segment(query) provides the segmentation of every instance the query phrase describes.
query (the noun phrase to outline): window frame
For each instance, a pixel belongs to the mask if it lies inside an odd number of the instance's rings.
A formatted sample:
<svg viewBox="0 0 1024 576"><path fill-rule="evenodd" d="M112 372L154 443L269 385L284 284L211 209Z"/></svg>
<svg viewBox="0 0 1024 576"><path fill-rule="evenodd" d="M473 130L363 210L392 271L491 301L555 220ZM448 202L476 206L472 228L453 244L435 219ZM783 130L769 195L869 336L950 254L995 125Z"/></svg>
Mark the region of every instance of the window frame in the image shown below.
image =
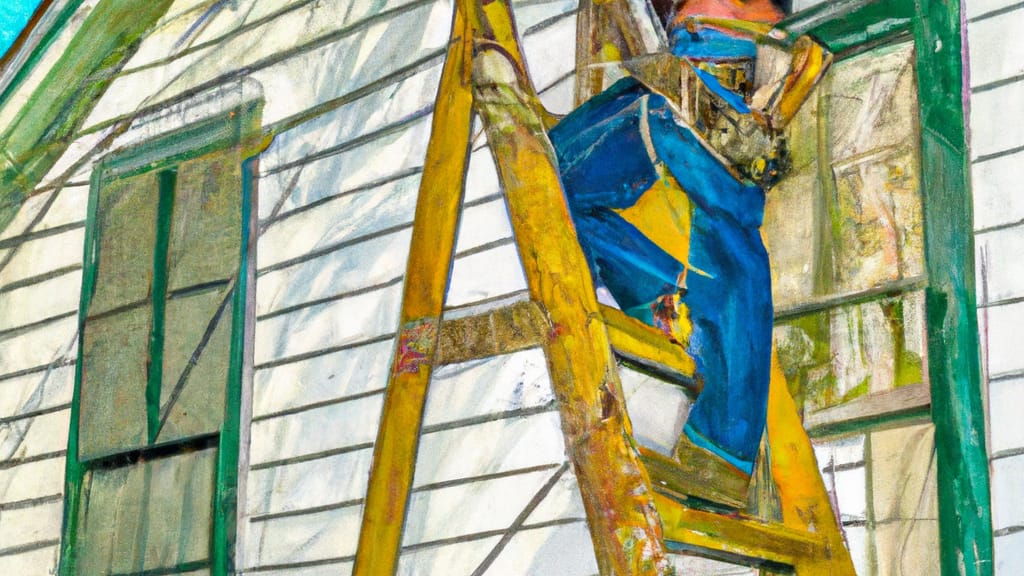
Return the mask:
<svg viewBox="0 0 1024 576"><path fill-rule="evenodd" d="M907 410L894 412L827 431L831 435L865 432L883 426L896 426L929 416L934 428L937 468L941 573L945 576L992 574L993 560L989 472L985 437L984 394L980 361L972 219L973 210L964 106L964 83L960 3L943 0L829 0L790 16L781 24L791 30L815 36L840 59L908 38L914 41L920 136L920 182L924 230L926 343L930 403Z"/></svg>
<svg viewBox="0 0 1024 576"><path fill-rule="evenodd" d="M78 347L66 458L63 523L58 575L69 576L75 575L79 513L83 500L83 482L86 472L98 463L122 457L125 465L149 456L171 455L194 449L217 448L215 478L212 494L210 545L208 567L212 576L226 576L235 572L235 548L243 387L252 366L252 326L255 294L248 286L254 282L254 233L257 228L255 202L258 156L265 144L261 130L262 100L251 100L222 111L215 116L186 125L114 152L96 163L91 174L83 256L83 270L78 319ZM79 435L85 325L91 297L96 283L98 240L97 206L100 189L109 182L153 172L159 189L155 198L162 206L165 196L165 176L182 162L237 148L241 162L240 208L239 264L232 302L229 358L223 415L219 432L153 444L84 462L79 459ZM178 570L207 568L205 563L201 566L181 565ZM161 250L159 233L152 252ZM150 306L157 306L154 292Z"/></svg>

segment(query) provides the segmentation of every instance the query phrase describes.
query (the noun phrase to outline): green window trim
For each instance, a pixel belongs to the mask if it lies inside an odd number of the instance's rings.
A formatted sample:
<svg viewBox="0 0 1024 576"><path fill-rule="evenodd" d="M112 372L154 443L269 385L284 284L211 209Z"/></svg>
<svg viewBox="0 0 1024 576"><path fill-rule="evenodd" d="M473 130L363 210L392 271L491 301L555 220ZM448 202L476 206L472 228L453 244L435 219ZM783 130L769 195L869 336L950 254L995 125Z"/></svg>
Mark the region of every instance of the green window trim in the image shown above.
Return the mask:
<svg viewBox="0 0 1024 576"><path fill-rule="evenodd" d="M226 576L235 572L235 545L242 392L245 366L251 366L251 322L254 300L247 287L253 280L252 247L256 225L253 208L258 154L266 143L261 134L262 101L244 103L213 118L190 125L108 156L95 167L91 184L85 237L83 278L79 310L79 360L76 364L65 475L65 499L59 574L69 576L75 573L80 508L84 505L83 484L87 471L156 460L162 457L216 448L208 559L200 562L186 562L175 567L180 571L208 568L213 576ZM153 444L164 422L160 415L163 322L168 288L167 261L177 164L233 148L241 160L241 204L238 270L226 287L230 289L231 326L224 409L219 431ZM99 244L97 213L100 190L105 184L148 172L156 173L159 188L158 227L152 261L154 273L151 301L154 314L149 348L152 368L146 382L146 445L107 456L91 457L88 462L80 460L80 426L84 339L89 304L96 287ZM132 574L167 573L164 569L139 572Z"/></svg>
<svg viewBox="0 0 1024 576"><path fill-rule="evenodd" d="M993 551L988 457L985 442L984 402L978 333L969 162L965 123L960 2L949 0L847 0L826 2L788 18L784 24L794 30L812 34L827 45L839 58L904 38L913 38L920 114L920 183L923 199L925 264L928 281L924 291L927 322L928 377L931 397L930 417L934 425L937 464L941 571L944 576L993 574ZM912 411L862 423L859 429L896 424L921 415Z"/></svg>

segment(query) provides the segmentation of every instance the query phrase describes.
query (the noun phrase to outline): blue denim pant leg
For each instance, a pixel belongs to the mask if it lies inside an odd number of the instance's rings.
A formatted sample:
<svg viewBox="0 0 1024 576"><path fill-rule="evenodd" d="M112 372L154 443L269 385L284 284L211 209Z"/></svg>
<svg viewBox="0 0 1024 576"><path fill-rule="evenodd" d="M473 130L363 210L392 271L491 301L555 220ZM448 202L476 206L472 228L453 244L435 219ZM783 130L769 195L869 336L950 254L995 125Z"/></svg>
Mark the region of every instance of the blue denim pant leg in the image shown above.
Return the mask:
<svg viewBox="0 0 1024 576"><path fill-rule="evenodd" d="M690 440L720 456L747 473L751 473L765 424L770 370L772 321L773 317L768 256L757 230L722 221L697 210L694 214L691 232L691 262L705 264L709 277L691 273L687 279L688 290L682 301L688 306L693 330L687 349L697 362L698 374L704 379L704 388L692 408L684 431Z"/></svg>
<svg viewBox="0 0 1024 576"><path fill-rule="evenodd" d="M579 240L593 273L600 277L621 308L629 314L647 323L653 323L648 305L662 295L671 294L677 291L676 280L683 270L683 265L655 244L632 225L612 210L597 208L572 213Z"/></svg>
<svg viewBox="0 0 1024 576"><path fill-rule="evenodd" d="M764 191L755 185L739 181L706 149L693 132L676 123L668 107L652 96L649 120L655 150L688 195L693 206L690 235L689 263L707 275L691 273L687 276L688 291L683 299L688 308L693 329L688 348L698 365L698 375L704 379L704 388L691 410L684 433L695 443L720 456L747 473L751 473L765 425L770 371L773 314L768 256L759 232L764 210Z"/></svg>

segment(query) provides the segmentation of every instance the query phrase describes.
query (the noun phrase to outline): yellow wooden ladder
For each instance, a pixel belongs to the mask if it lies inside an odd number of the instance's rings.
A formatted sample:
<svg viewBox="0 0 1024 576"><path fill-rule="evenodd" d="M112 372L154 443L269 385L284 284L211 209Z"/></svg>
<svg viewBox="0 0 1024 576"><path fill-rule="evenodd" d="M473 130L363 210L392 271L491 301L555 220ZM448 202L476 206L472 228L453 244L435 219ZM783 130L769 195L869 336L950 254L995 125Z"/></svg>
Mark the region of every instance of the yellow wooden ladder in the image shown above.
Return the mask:
<svg viewBox="0 0 1024 576"><path fill-rule="evenodd" d="M792 567L798 575L854 574L807 436L777 364L773 361L767 425L768 463L782 518L774 521L740 512L726 514L695 507L685 493L694 480L673 460L637 448L623 400L616 357L625 357L667 375L693 376L695 362L656 330L598 303L590 273L577 241L560 185L557 166L547 132L555 120L541 105L527 73L508 0L457 0L452 35L438 96L415 216L405 281L398 341L375 448L354 571L355 576L390 575L396 571L428 384L433 367L538 346L543 347L563 423L567 452L578 480L599 567L602 575L669 574L668 552L690 551L721 559L771 567ZM531 299L476 316L441 322L464 186L474 109L482 121L504 188L514 233ZM582 19L594 16L597 3L583 2Z"/></svg>

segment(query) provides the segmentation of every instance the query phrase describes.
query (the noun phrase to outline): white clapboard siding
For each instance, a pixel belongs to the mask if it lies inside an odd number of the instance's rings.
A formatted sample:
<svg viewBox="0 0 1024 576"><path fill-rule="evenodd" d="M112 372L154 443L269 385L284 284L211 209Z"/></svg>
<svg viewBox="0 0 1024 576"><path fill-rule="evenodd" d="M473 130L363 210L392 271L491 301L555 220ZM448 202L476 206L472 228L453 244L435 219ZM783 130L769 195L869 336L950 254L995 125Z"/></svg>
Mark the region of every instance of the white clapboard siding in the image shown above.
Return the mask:
<svg viewBox="0 0 1024 576"><path fill-rule="evenodd" d="M510 297L526 298L526 281L515 245L506 205L493 157L479 121L474 126L474 147L470 156L452 270L445 302L449 318L479 312L487 307L504 305Z"/></svg>
<svg viewBox="0 0 1024 576"><path fill-rule="evenodd" d="M78 297L81 281L79 270L64 272L46 264L46 258L26 259L22 252L32 253L46 239L52 245L81 254L80 234L52 228L53 236L35 238L31 221L45 221L56 202L45 202L40 206L26 206L27 210L34 213L22 235L9 237L2 242L5 257L0 258L0 276L8 281L0 286L0 574L44 574L55 568L63 501L63 466L67 447L71 397L74 383Z"/></svg>
<svg viewBox="0 0 1024 576"><path fill-rule="evenodd" d="M13 221L14 229L0 240L0 573L21 574L43 574L55 569L62 517L64 468L77 341L77 318L81 277L82 233L85 205L79 188L56 189L39 193L26 203Z"/></svg>
<svg viewBox="0 0 1024 576"><path fill-rule="evenodd" d="M93 108L78 135L0 238L0 438L0 448L14 447L0 464L0 573L45 573L55 566L60 529L61 488L76 342L75 334L89 181L94 161L109 150L136 143L144 127L108 140L114 124L138 116L157 117L165 128L202 117L201 103L177 112L171 105L235 83L262 92L264 128L277 134L259 162L255 356L249 437L239 529L240 567L246 573L306 575L347 573L351 568L396 328L412 221L453 5L450 0L396 0L380 3L340 0L210 2L183 0L174 3ZM540 350L440 369L430 392L401 574L432 574L435 567L489 562L491 573L586 574L597 572L575 480L567 468L560 424ZM495 299L525 297L525 284L494 163L478 125L463 208L449 308ZM571 109L576 0L515 2L528 63L547 107L561 114ZM51 51L23 86L33 87L60 50ZM437 540L478 534L470 540L435 545ZM57 48L74 34L73 24L58 37ZM95 3L86 0L79 12L86 14Z"/></svg>
<svg viewBox="0 0 1024 576"><path fill-rule="evenodd" d="M1014 409L1024 398L1024 362L1020 353L1024 343L1019 327L1024 319L1024 270L1019 256L1024 245L1024 197L1021 184L1024 153L1024 109L1006 104L1024 96L1024 66L1021 43L1007 40L1024 34L1024 5L1008 0L967 0L966 6L971 92L970 98L972 179L980 331L988 395L988 417L995 574L1001 576L1024 573L1024 503L1021 481L1024 476L1024 425Z"/></svg>
<svg viewBox="0 0 1024 576"><path fill-rule="evenodd" d="M348 573L355 553L368 477L398 320L411 225L452 10L451 2L395 2L369 13L358 1L334 11L347 16L337 31L323 31L333 42L252 72L266 93L265 122L286 126L260 158L260 236L257 247L257 318L252 430L241 564L248 573L295 574Z"/></svg>
<svg viewBox="0 0 1024 576"><path fill-rule="evenodd" d="M560 420L541 348L436 368L429 390L399 568L400 574L430 574L443 564L448 574L595 574L596 565L577 483L567 463ZM563 547L571 541L571 554Z"/></svg>

